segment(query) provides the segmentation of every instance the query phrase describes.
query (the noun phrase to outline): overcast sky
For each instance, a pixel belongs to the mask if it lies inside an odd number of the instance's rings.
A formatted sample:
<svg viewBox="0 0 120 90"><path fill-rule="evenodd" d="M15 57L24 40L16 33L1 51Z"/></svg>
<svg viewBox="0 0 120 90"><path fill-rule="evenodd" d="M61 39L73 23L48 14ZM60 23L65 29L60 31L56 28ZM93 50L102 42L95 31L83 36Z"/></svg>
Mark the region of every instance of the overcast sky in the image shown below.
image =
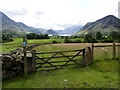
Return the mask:
<svg viewBox="0 0 120 90"><path fill-rule="evenodd" d="M118 1L120 0L2 0L0 3L0 10L12 19L17 22L22 22L29 26L37 27L38 28L53 29L60 30L58 29L63 29L70 26L77 25L85 25L87 22L91 22L96 21L96 20L108 15L113 15L117 17L118 17Z"/></svg>

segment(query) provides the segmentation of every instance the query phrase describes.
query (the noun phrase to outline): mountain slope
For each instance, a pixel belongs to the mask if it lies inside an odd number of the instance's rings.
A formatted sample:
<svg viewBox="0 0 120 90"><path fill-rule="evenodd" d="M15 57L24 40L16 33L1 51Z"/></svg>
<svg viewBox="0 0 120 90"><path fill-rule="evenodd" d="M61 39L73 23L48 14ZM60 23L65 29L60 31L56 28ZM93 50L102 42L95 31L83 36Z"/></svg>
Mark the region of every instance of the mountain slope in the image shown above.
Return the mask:
<svg viewBox="0 0 120 90"><path fill-rule="evenodd" d="M83 26L78 25L74 25L76 26L73 26L66 28L63 30L56 30L56 32L60 35L73 35L79 31L82 27Z"/></svg>
<svg viewBox="0 0 120 90"><path fill-rule="evenodd" d="M54 30L50 29L46 31L45 30L44 34L53 35L58 35L58 33Z"/></svg>
<svg viewBox="0 0 120 90"><path fill-rule="evenodd" d="M5 13L0 12L1 16L0 20L2 23L2 30L15 30L21 32L23 31L20 27L16 22L12 20L4 14Z"/></svg>
<svg viewBox="0 0 120 90"><path fill-rule="evenodd" d="M83 26L75 25L77 26L73 26L69 27L64 30L64 34L68 34L72 35L78 32L82 27Z"/></svg>
<svg viewBox="0 0 120 90"><path fill-rule="evenodd" d="M2 29L3 33L8 31L8 33L11 32L14 34L24 34L22 33L26 34L24 33L31 33L29 32L33 33L36 33L41 34L41 32L37 29L33 27L28 26L23 23L19 22L16 22L11 19L4 14L5 13L0 12L1 15L0 22L2 22Z"/></svg>
<svg viewBox="0 0 120 90"><path fill-rule="evenodd" d="M17 23L20 27L21 29L26 30L27 33L32 33L30 32L35 33L42 34L42 33L39 29L29 26L28 26L21 22L17 22Z"/></svg>
<svg viewBox="0 0 120 90"><path fill-rule="evenodd" d="M112 15L109 15L105 17L94 22L87 23L82 29L77 32L77 34L89 34L87 33L92 34L94 34L99 31L100 32L103 34L108 34L112 31L118 31L119 28L120 30L120 19L119 19L116 17Z"/></svg>

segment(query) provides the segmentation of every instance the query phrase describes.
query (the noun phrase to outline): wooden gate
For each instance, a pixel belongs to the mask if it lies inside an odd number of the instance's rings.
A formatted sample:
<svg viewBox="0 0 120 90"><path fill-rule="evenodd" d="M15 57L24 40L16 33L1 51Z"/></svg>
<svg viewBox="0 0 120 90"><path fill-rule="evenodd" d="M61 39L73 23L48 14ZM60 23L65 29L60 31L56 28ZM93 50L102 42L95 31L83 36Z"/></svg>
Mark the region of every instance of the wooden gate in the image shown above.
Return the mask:
<svg viewBox="0 0 120 90"><path fill-rule="evenodd" d="M80 49L82 50L77 50L63 51L50 52L46 52L36 53L36 70L44 71L48 71L53 70L64 68L65 66L70 65L72 66L76 64L77 63L79 63L79 65L82 63L85 56L85 49Z"/></svg>

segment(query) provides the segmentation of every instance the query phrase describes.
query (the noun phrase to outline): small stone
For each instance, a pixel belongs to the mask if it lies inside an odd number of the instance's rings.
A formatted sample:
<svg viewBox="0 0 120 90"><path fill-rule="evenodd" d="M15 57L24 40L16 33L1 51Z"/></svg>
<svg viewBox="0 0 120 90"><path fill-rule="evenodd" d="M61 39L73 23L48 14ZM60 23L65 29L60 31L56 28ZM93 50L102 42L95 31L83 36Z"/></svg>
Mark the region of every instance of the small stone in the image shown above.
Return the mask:
<svg viewBox="0 0 120 90"><path fill-rule="evenodd" d="M67 82L69 80L65 79L64 82Z"/></svg>

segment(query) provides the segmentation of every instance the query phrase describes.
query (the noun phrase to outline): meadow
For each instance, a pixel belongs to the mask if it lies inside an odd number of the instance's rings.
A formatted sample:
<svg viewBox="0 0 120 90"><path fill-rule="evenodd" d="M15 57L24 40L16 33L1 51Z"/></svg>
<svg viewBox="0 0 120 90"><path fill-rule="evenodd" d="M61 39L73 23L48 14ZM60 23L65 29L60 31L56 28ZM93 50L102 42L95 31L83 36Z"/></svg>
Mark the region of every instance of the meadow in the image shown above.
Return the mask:
<svg viewBox="0 0 120 90"><path fill-rule="evenodd" d="M0 53L4 53L9 52L18 48L22 48L23 42L23 38L13 38L13 41L9 42L3 43L0 45L0 49L1 47L2 49L0 52ZM28 45L38 43L52 43L53 41L57 41L59 43L64 43L64 39L31 39L33 40L28 40ZM72 39L73 41L78 40L84 41L82 37L81 39L78 38L74 39Z"/></svg>
<svg viewBox="0 0 120 90"><path fill-rule="evenodd" d="M0 47L1 49L2 47L2 51L0 53L4 53L9 52L18 48L22 48L23 42L23 38L13 38L13 41L5 43L3 43ZM28 43L29 45L35 43L50 43L54 41L55 40L59 42L64 42L64 39L36 39L34 40L28 40Z"/></svg>
<svg viewBox="0 0 120 90"><path fill-rule="evenodd" d="M41 72L39 71L33 74L29 74L27 79L24 79L24 76L21 76L3 81L3 88L118 88L118 61L120 60L112 59L112 48L110 47L105 47L107 48L101 47L94 49L94 60L93 64L87 66L82 68L74 66L72 67L67 67L67 66L63 69L46 72L46 71ZM41 52L56 51L73 50L78 49L82 49L88 47L86 46L91 46L91 43L64 43L60 44L56 44L42 45L33 49L37 50L35 51L37 52ZM45 43L48 41L40 40L28 40L29 43ZM9 42L10 43L16 43L14 42L21 44L20 42L20 39L18 39L19 41ZM102 45L104 44L102 43L96 43L96 45ZM107 42L107 46L109 44L109 45L113 43L108 43ZM62 42L64 40L58 39ZM16 48L18 47L14 47L12 48ZM106 43L104 43L105 46L106 44ZM7 51L7 50L8 49L4 50ZM51 39L54 40L56 39ZM21 41L22 42L22 38ZM8 44L7 42L6 44ZM43 55L42 57L44 57Z"/></svg>

